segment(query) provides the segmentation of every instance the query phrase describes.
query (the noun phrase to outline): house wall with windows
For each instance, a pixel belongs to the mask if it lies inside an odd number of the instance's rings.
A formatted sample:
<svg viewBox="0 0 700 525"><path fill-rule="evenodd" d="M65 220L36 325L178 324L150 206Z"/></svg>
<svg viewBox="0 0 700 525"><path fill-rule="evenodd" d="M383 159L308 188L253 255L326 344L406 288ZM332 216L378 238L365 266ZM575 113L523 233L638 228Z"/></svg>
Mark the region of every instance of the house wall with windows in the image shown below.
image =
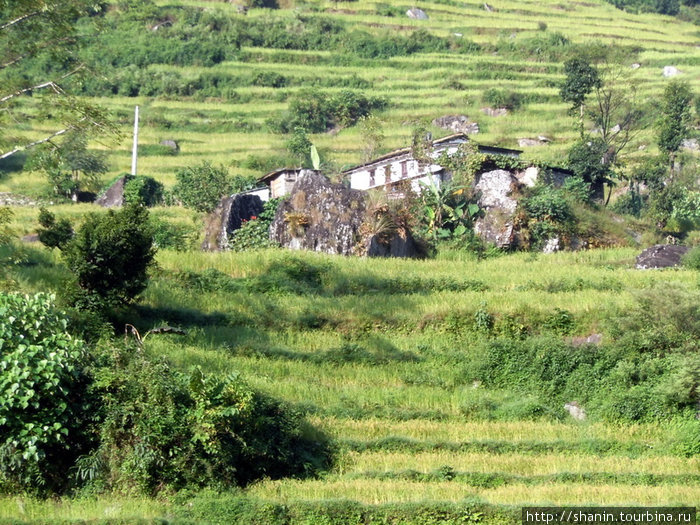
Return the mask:
<svg viewBox="0 0 700 525"><path fill-rule="evenodd" d="M434 184L438 187L451 179L451 174L437 163L422 164L414 158L410 148L402 148L359 166L347 170L343 173L351 188L364 190L379 188L391 187L404 180L410 181L411 187L414 191L420 191L421 184ZM458 148L470 140L463 134L457 134L433 141L432 150L429 155L432 159L437 160L445 153L452 155L457 152ZM513 156L518 157L521 152L517 150L484 146L478 146L479 152Z"/></svg>

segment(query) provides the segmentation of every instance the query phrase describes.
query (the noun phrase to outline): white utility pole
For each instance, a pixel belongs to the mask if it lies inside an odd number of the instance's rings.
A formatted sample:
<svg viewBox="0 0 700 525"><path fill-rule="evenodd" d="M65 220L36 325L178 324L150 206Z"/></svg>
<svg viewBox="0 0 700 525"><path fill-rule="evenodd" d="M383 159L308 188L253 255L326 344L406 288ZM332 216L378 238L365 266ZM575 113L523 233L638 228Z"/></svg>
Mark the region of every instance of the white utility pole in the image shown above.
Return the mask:
<svg viewBox="0 0 700 525"><path fill-rule="evenodd" d="M137 174L137 166L138 144L138 139L139 117L139 106L135 106L135 111L134 124L133 141L132 158L131 175L134 176Z"/></svg>

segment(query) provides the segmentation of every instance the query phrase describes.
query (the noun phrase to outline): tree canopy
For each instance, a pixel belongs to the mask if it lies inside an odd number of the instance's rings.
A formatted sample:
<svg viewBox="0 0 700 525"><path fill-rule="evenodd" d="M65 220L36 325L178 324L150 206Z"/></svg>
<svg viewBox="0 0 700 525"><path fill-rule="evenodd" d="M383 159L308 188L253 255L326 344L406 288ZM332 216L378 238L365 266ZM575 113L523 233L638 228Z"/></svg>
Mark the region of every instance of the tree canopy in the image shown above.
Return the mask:
<svg viewBox="0 0 700 525"><path fill-rule="evenodd" d="M45 143L72 130L94 129L113 132L112 128L106 125L107 119L103 110L84 101L71 97L65 85L84 71L76 52L80 42L80 35L76 23L79 18L99 13L104 6L100 3L89 0L0 0L0 87L0 153L0 160L35 145ZM38 138L27 139L9 135L6 131L5 121L26 120L26 113L22 110L23 102L30 98L37 100L39 111L34 113L35 117L53 123L53 129Z"/></svg>

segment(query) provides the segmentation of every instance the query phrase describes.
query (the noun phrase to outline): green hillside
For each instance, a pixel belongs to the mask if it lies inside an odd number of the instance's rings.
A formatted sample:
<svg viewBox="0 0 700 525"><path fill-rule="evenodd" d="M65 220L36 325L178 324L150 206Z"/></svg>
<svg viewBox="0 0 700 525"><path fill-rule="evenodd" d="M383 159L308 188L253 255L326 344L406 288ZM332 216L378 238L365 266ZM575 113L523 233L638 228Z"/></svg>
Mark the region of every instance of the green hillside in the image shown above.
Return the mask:
<svg viewBox="0 0 700 525"><path fill-rule="evenodd" d="M262 480L236 492L161 494L156 500L121 493L42 502L13 496L0 497L0 519L47 523L101 520L117 523L160 517L176 523L331 523L394 523L455 523L471 522L516 523L521 505L700 505L696 424L692 424L692 409L674 407L674 398L662 392L673 384L674 366L641 349L634 332L616 336L616 323L627 316L644 315L645 304L660 309L652 325L666 332L688 304L699 293L696 271L639 271L632 268L634 251L627 249L539 256L517 254L481 261L456 257L427 261L344 259L310 254L291 257L276 251L241 254L159 253L159 274L153 278L139 307L129 316L143 332L156 322L178 323L188 334L152 336L144 342L148 356L164 356L184 371L195 365L222 378L236 370L256 388L299 407L313 424L335 439L337 450L333 467L318 478ZM46 289L63 277L50 253L28 253L38 265L16 267L9 276L26 291ZM488 355L507 343L535 349L538 362L499 360L506 383L488 378ZM546 371L532 384L517 373L532 366L561 371L557 388L545 382ZM603 333L602 347L566 347L569 336ZM574 421L562 407L575 396L589 413L586 421ZM677 304L671 307L659 290L686 290L668 298ZM696 333L696 317L676 333ZM657 377L645 379L633 375L654 369ZM625 361L611 373L607 359ZM650 324L643 337L661 337ZM596 356L591 365L579 364L584 355ZM619 351L635 353L633 359L620 358ZM318 270L323 281L306 280ZM664 415L653 415L658 402ZM287 275L274 289L270 283ZM234 293L232 286L248 286Z"/></svg>
<svg viewBox="0 0 700 525"><path fill-rule="evenodd" d="M580 55L621 76L617 86L636 100L645 118L617 172L621 187L634 168L658 153L656 125L665 88L664 66L675 66L694 93L700 92L700 30L691 21L698 6L684 0L678 17L618 10L607 1L497 0L493 3L434 0L415 6L396 2L281 0L278 8L250 8L245 15L233 2L122 0L97 4L97 12L75 24L84 45L12 68L0 68L3 89L60 74L75 61L86 65L63 80L68 98L49 98L38 88L3 114L1 144L42 139L59 129L63 106L46 103L58 99L107 109L123 139L90 135L88 153L105 153L107 170L97 169L95 191L130 169L133 106L141 111L139 171L165 184L166 200L155 207L126 206L118 213L56 195L32 150L0 161L0 428L16 431L12 439L0 435L0 524L135 523L277 525L517 525L523 505L632 505L700 507L700 227L697 154L684 154L676 168L666 157L641 217L615 213L591 197L583 179L562 190L544 184L521 191L518 212L533 251L502 251L475 241L472 216L454 221L444 243L415 216L416 230L435 245L430 258L419 260L336 256L275 250L200 252L204 213L180 206L171 191L178 170L205 162L226 167L230 174L260 175L283 164L299 163L287 150L295 117L326 130L309 134L330 177L363 160L368 134L356 117L367 112L379 119L385 140L375 155L409 145L416 129L423 125L437 137L451 133L431 126L433 118L465 114L480 125L476 142L518 149L518 139L548 136L548 144L523 148L525 159L563 166L580 132L559 92L566 60ZM681 267L659 271L634 269L639 246L660 242L669 233L694 249ZM612 248L545 254L534 251L551 234ZM37 232L42 203L54 213L67 238L19 239ZM138 238L143 256L112 271L109 261L122 257ZM513 104L506 116L490 116L482 111L502 99ZM413 6L425 10L428 20L412 20L404 14ZM642 0L617 3L641 11L652 5ZM157 247L148 277L138 271ZM688 113L691 128L699 123L695 101ZM408 213L428 215L418 198ZM99 294L111 286L124 293L106 299ZM36 424L32 418L57 418L56 426ZM56 397L36 398L60 384ZM14 294L54 293L29 300ZM301 117L294 110L305 104L313 109ZM177 140L177 153L159 143ZM671 0L653 5L674 12ZM54 331L37 343L49 321Z"/></svg>
<svg viewBox="0 0 700 525"><path fill-rule="evenodd" d="M638 101L649 113L646 129L627 147L633 157L655 152L653 126L655 104L668 80L662 76L663 66L675 66L696 91L700 85L698 27L669 16L625 13L604 2L511 1L493 4L494 12L487 12L481 3L450 1L421 3L430 20L411 20L405 14L409 4L358 2L308 2L282 9L252 9L242 16L234 4L202 1L156 2L157 7L110 10L100 35L83 52L93 70L73 91L110 94L89 99L109 109L120 123L125 139L117 146L110 142L93 146L109 149L109 178L130 168L130 133L134 105L142 107L140 170L171 186L176 168L206 160L230 166L233 173L259 175L285 162L287 136L274 132L294 96L305 87L331 94L347 89L386 100L386 109L378 113L385 137L384 151L408 144L412 128L446 114L465 114L478 123L481 131L474 139L485 144L518 147L518 139L545 135L553 140L548 146L526 147L525 157L562 164L562 157L576 136L575 126L558 94L564 60L583 49L598 57L613 50L629 85L638 85ZM311 136L326 163L337 170L360 162L364 139L357 125ZM483 114L484 93L492 87L519 94L523 106L506 116L493 117ZM40 176L0 178L0 191L37 193L42 181ZM17 126L16 133L38 138L51 124L27 121ZM169 155L157 146L162 139L176 139L182 148L178 155ZM167 52L185 34L191 42ZM434 128L435 137L450 133ZM126 66L137 59L144 65ZM173 22L153 31L163 21Z"/></svg>

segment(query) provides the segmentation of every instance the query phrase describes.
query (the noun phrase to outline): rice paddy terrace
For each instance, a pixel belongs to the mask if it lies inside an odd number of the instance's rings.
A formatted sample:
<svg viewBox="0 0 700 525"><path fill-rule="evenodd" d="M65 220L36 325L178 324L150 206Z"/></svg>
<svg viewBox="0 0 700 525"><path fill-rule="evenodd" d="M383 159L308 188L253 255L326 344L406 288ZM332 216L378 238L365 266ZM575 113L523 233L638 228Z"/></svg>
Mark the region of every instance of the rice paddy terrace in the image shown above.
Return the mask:
<svg viewBox="0 0 700 525"><path fill-rule="evenodd" d="M235 4L192 0L175 3L157 0L158 6L184 5L223 12L253 23L275 19L288 23L291 40L300 17L325 19L342 25L342 32L365 31L377 36L409 35L420 29L459 45L463 40L477 45L471 51L411 54L386 58L363 58L351 50L301 50L244 46L233 60L206 67L154 64L147 67L149 71L171 72L189 79L208 72L235 76L240 84L225 97L207 98L196 93L186 97L100 97L93 100L111 110L121 123L125 136L129 137L134 105L140 104L142 121L140 170L171 186L177 168L206 160L230 166L232 173L261 174L268 168L264 160L284 154L287 135L271 133L268 123L281 118L295 92L309 87L331 93L348 88L387 100L387 108L379 113L386 139L384 150L407 145L413 127L444 115L463 114L478 122L481 132L474 138L481 143L518 148L518 139L545 135L553 140L548 145L524 148L527 158L561 163L563 153L576 137L574 124L558 94L558 84L563 78L560 50L572 45L599 43L630 51L621 65L629 77L624 81L638 86L638 101L652 108L668 80L662 76L663 66L675 66L696 91L700 88L700 52L697 26L662 15L625 13L600 0L585 2L506 0L494 3L492 12L486 11L482 2L426 1L418 6L428 14L429 20L412 20L404 14L410 6L395 2L308 2L280 10L252 9L245 15L238 14ZM312 136L326 164L338 169L361 162L363 133L355 126ZM482 112L484 91L490 88L506 89L521 94L524 105L506 116L488 116ZM130 142L127 138L120 145L94 144L110 150L110 171L104 181L130 168ZM34 193L43 180L37 176L0 179L0 190ZM636 138L629 150L643 155L656 150L650 121L649 129ZM255 86L251 79L262 73L279 73L286 79L282 87ZM156 146L164 139L176 139L181 147L179 155L168 155ZM18 133L39 137L41 124L18 124ZM435 137L450 133L433 127ZM107 77L120 71L99 72Z"/></svg>
<svg viewBox="0 0 700 525"><path fill-rule="evenodd" d="M154 356L165 356L183 370L195 366L221 376L237 371L255 387L304 410L310 422L333 439L337 450L334 467L317 478L262 480L236 492L165 495L152 499L115 495L39 502L15 497L0 498L0 520L72 523L80 520L114 522L166 519L174 523L513 523L519 520L519 507L526 505L700 505L700 458L682 445L689 429L679 419L655 423L604 423L599 406L587 405L589 419L577 422L566 413L561 402L545 402L541 391L526 392L516 382L499 388L484 385L473 375L484 358L485 344L499 333L523 333L525 338L541 337L542 353L571 336L600 331L610 344L609 318L637 308L640 291L679 288L698 293L697 273L689 271L652 272L632 269L634 250L620 249L538 256L517 254L481 261L455 256L428 261L341 259L311 254L290 256L278 251L215 254L160 252L158 273L145 293L141 323L163 318L189 327L187 336L153 336L145 347ZM268 271L300 262L323 270L320 293L267 284L255 292L231 289L236 283L267 279ZM21 269L15 278L28 290L57 272L55 266ZM478 321L486 310L494 324Z"/></svg>

